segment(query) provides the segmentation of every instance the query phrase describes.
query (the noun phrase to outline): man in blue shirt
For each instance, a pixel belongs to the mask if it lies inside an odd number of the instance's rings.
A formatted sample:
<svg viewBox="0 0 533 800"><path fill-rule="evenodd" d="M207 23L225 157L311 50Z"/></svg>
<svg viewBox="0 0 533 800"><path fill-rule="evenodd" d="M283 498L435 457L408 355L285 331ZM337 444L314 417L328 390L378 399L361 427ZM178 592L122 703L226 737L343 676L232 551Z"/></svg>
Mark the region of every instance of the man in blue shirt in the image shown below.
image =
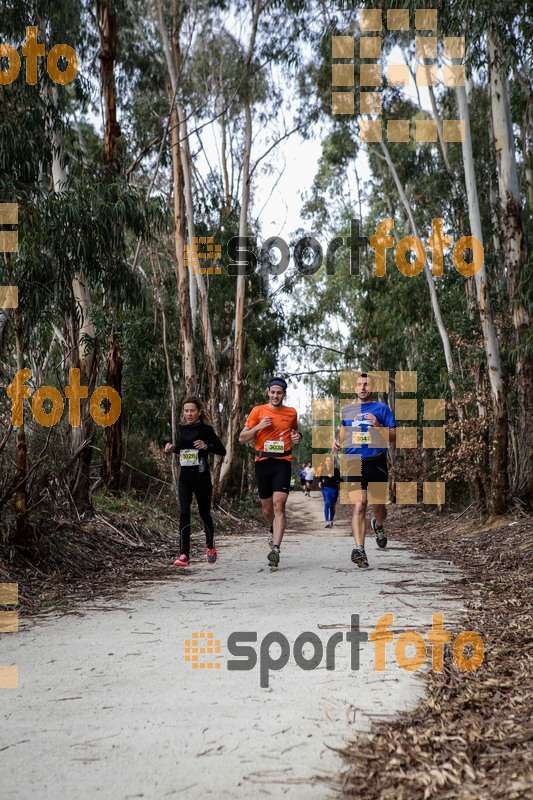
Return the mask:
<svg viewBox="0 0 533 800"><path fill-rule="evenodd" d="M361 374L356 381L356 391L358 402L347 404L342 410L341 427L335 449L345 448L348 474L342 479L353 484L349 491L350 502L354 504L352 519L352 529L355 545L350 558L359 567L366 569L369 565L364 547L366 528L367 490L371 482L371 492L384 502L372 503L373 515L370 523L379 547L383 548L388 544L383 525L387 515L386 500L388 489L387 446L396 441L396 422L392 411L387 405L373 399L372 383L366 372Z"/></svg>

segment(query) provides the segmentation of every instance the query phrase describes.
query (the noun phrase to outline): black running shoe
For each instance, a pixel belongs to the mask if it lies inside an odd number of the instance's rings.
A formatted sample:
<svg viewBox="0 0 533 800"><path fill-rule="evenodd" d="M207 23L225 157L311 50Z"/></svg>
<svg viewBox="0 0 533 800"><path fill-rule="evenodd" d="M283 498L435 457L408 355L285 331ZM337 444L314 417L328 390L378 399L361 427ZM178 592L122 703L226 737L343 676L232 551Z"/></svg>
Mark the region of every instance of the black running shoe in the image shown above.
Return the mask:
<svg viewBox="0 0 533 800"><path fill-rule="evenodd" d="M280 552L278 547L272 547L272 548L268 555L268 562L271 567L276 567L279 565L280 557Z"/></svg>
<svg viewBox="0 0 533 800"><path fill-rule="evenodd" d="M351 558L352 562L356 564L360 568L368 568L369 564L364 548L359 547L355 547L352 551Z"/></svg>
<svg viewBox="0 0 533 800"><path fill-rule="evenodd" d="M381 548L385 548L387 544L387 537L385 534L383 526L378 526L375 518L371 518L371 527L375 534L377 544Z"/></svg>

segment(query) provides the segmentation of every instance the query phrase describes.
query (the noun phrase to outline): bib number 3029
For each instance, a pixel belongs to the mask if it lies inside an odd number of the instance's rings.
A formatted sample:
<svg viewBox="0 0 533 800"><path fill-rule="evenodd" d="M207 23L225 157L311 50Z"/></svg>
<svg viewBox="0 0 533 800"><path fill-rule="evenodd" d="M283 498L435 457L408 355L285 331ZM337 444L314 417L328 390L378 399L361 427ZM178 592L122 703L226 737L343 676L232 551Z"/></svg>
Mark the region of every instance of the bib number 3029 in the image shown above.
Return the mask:
<svg viewBox="0 0 533 800"><path fill-rule="evenodd" d="M180 466L198 466L199 462L198 449L186 449L180 451Z"/></svg>

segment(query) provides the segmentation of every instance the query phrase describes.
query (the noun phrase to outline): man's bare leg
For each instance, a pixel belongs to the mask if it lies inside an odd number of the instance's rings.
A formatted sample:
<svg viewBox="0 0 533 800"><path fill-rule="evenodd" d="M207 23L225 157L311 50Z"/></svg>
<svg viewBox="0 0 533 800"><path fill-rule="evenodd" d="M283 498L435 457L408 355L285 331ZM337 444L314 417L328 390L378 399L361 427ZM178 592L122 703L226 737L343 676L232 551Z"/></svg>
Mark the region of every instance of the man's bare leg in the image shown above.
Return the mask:
<svg viewBox="0 0 533 800"><path fill-rule="evenodd" d="M376 520L378 526L382 527L387 517L387 509L386 505L380 504L372 504L373 515Z"/></svg>
<svg viewBox="0 0 533 800"><path fill-rule="evenodd" d="M286 524L286 517L285 508L288 496L285 492L275 492L271 498L261 499L262 512L268 523L273 529L273 544L279 547L281 543L285 530Z"/></svg>
<svg viewBox="0 0 533 800"><path fill-rule="evenodd" d="M274 509L273 498L271 497L266 499L261 499L262 512L268 523L270 528L273 524L274 520Z"/></svg>
<svg viewBox="0 0 533 800"><path fill-rule="evenodd" d="M273 545L279 547L280 547L286 527L286 511L285 511L288 495L284 492L274 492L273 497L273 511L274 515L273 530Z"/></svg>
<svg viewBox="0 0 533 800"><path fill-rule="evenodd" d="M373 517L371 520L371 527L376 537L376 541L379 547L382 548L386 547L388 540L383 527L383 523L385 522L387 515L387 507L383 504L373 504L372 508L373 510Z"/></svg>
<svg viewBox="0 0 533 800"><path fill-rule="evenodd" d="M356 546L352 552L351 560L360 568L368 568L368 560L364 551L364 547L366 531L367 492L368 491L360 489L353 492L354 505L351 523L352 523L352 532L354 540Z"/></svg>
<svg viewBox="0 0 533 800"><path fill-rule="evenodd" d="M360 490L360 501L354 504L352 518L351 522L352 532L355 544L358 547L364 548L366 531L367 492L364 490Z"/></svg>

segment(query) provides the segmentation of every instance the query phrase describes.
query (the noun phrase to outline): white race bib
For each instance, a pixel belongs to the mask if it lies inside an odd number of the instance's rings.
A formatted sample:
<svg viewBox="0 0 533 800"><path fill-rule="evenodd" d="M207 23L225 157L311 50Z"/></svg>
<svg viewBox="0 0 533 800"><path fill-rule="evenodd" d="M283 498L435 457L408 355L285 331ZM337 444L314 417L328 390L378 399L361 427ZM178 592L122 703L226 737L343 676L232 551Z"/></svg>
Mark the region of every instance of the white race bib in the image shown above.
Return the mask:
<svg viewBox="0 0 533 800"><path fill-rule="evenodd" d="M371 443L371 437L370 432L356 432L352 434L353 436L354 443L358 445L369 444Z"/></svg>
<svg viewBox="0 0 533 800"><path fill-rule="evenodd" d="M279 453L284 454L284 442L279 440L267 440L264 444L263 451L269 453Z"/></svg>
<svg viewBox="0 0 533 800"><path fill-rule="evenodd" d="M198 466L199 462L198 449L186 449L184 450L180 450L180 466L184 467L193 466Z"/></svg>

